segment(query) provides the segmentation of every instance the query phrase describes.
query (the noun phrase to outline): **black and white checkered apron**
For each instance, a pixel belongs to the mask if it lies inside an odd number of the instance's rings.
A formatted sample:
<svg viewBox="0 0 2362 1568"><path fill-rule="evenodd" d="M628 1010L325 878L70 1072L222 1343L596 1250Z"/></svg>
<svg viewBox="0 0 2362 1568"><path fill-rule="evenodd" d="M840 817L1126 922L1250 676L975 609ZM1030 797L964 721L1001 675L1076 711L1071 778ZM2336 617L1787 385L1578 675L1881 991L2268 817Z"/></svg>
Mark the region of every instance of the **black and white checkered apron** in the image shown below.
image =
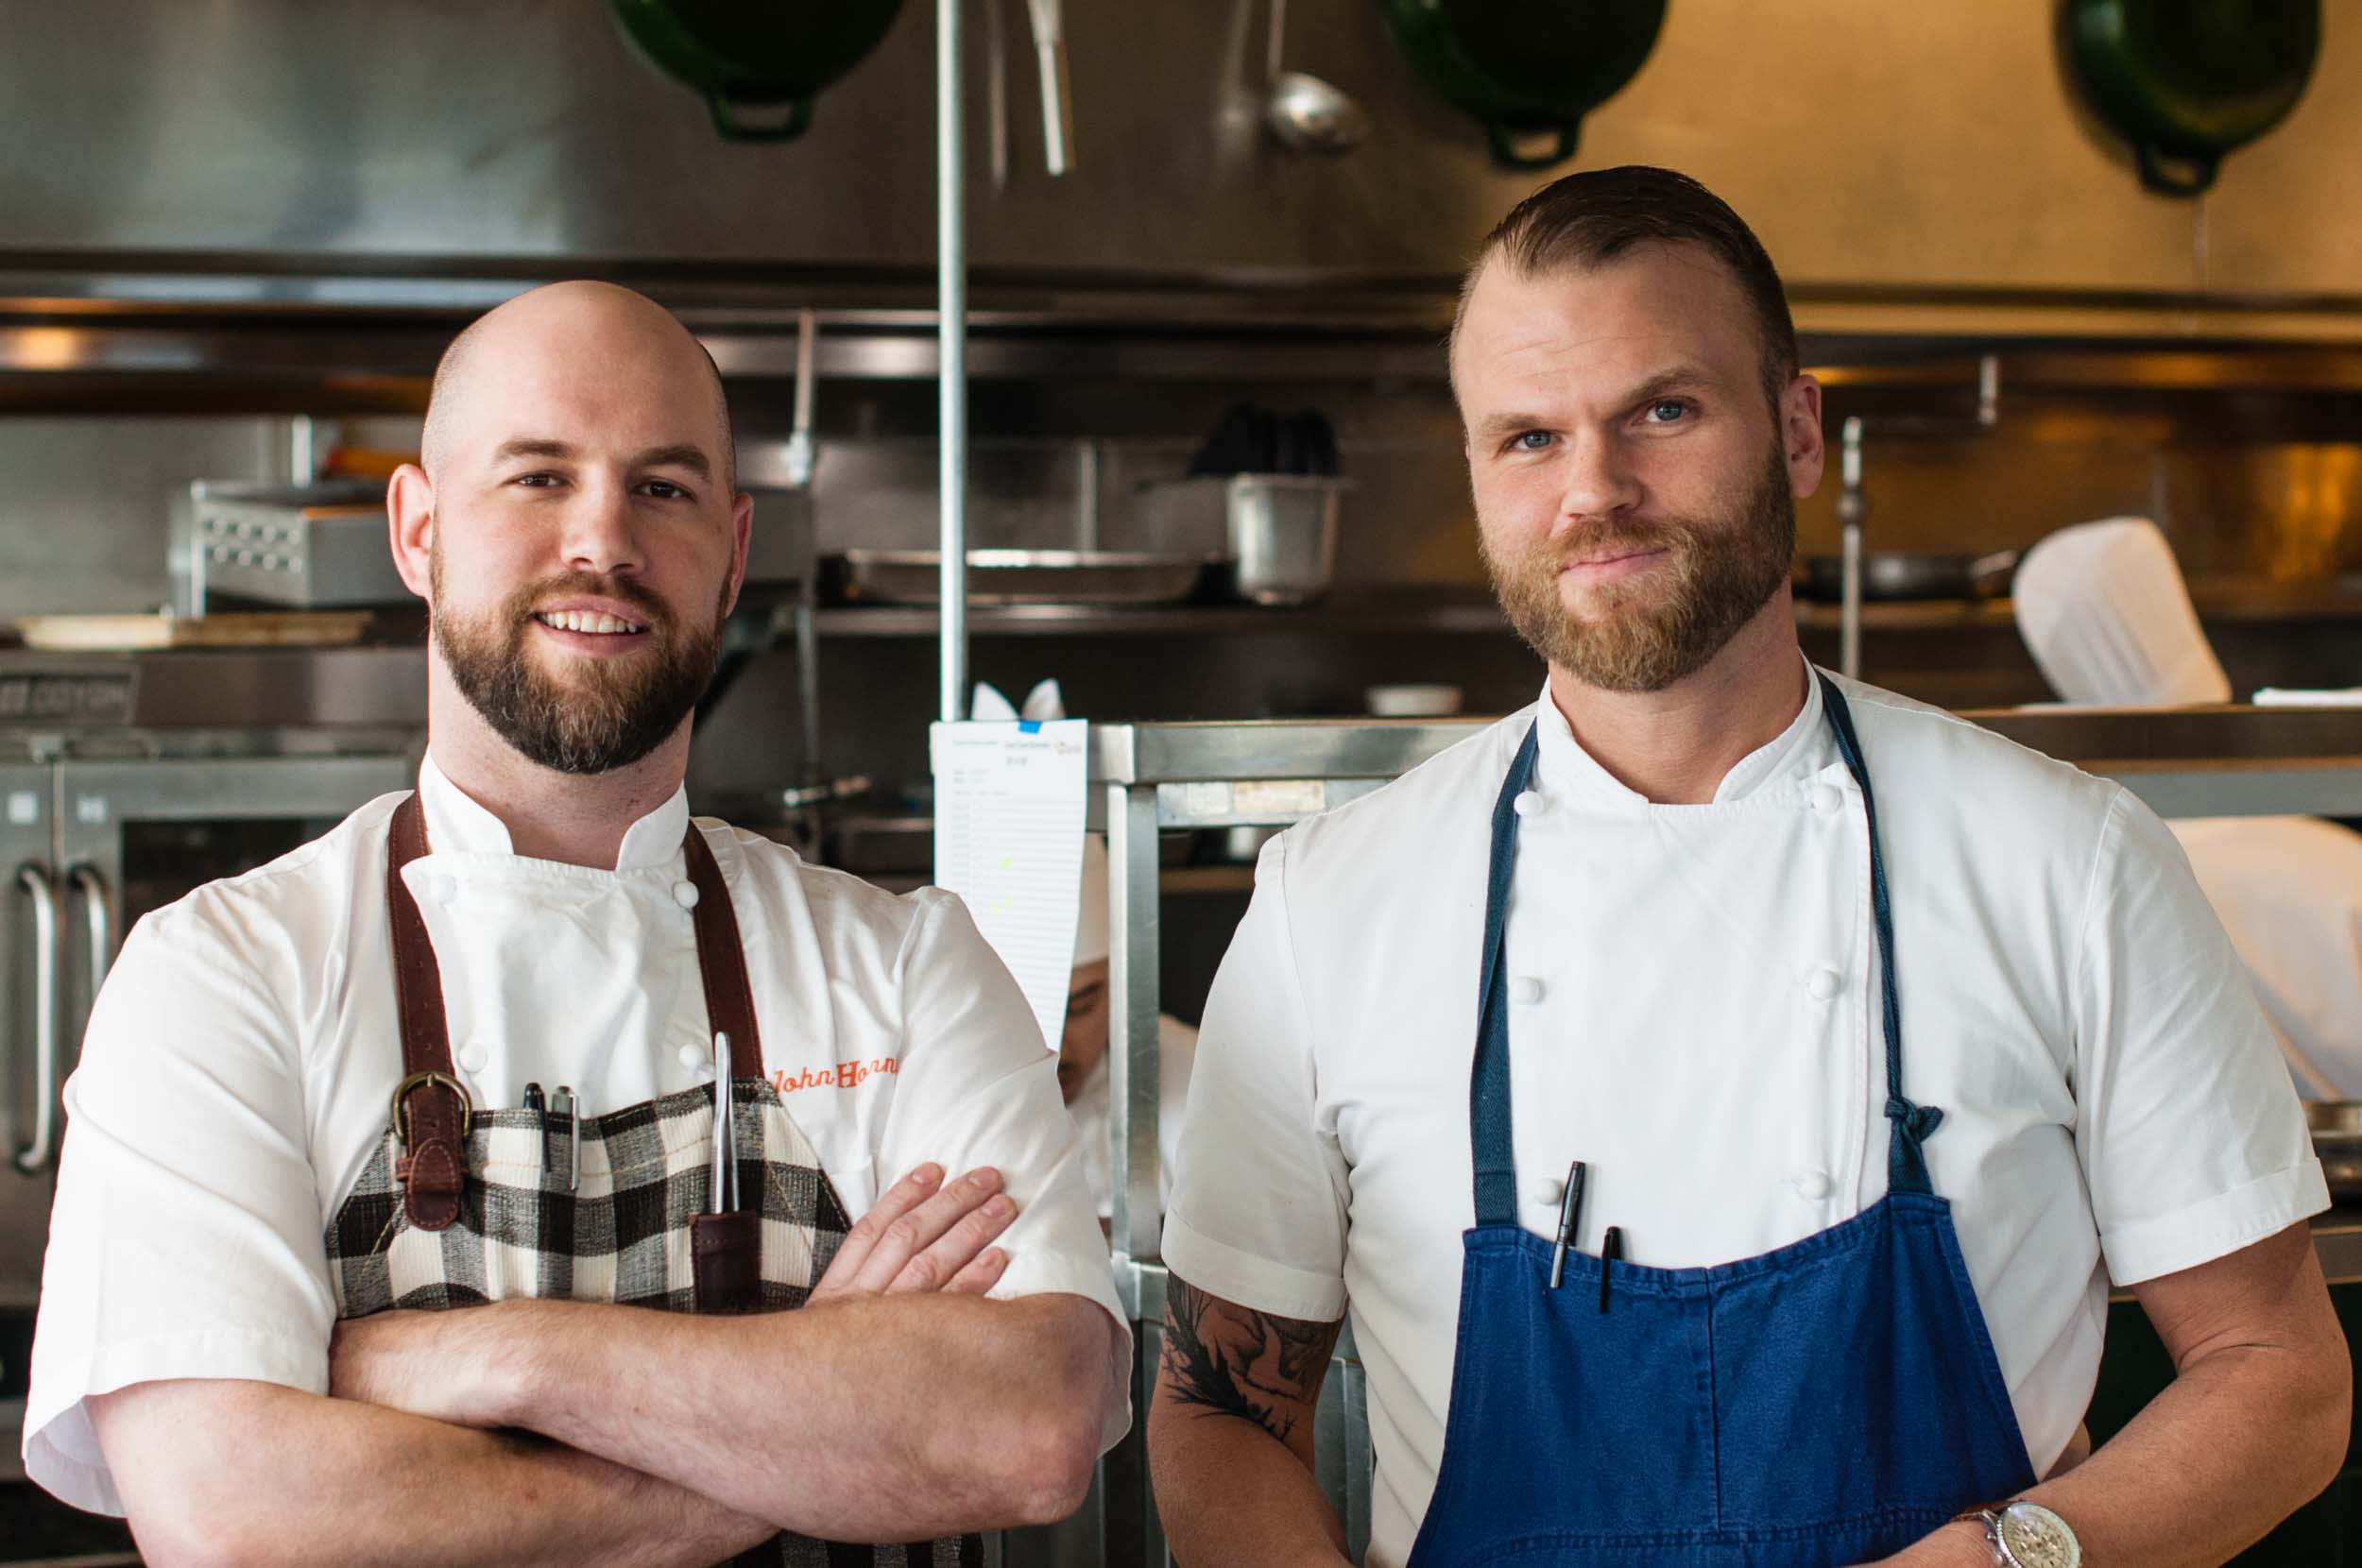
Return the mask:
<svg viewBox="0 0 2362 1568"><path fill-rule="evenodd" d="M387 1134L329 1224L325 1241L340 1320L394 1308L443 1309L521 1298L601 1302L675 1311L784 1311L801 1306L843 1240L849 1220L812 1146L765 1076L740 936L720 869L693 824L685 839L698 955L711 1027L728 1034L732 1050L733 1149L742 1206L732 1214L708 1215L715 1091L703 1085L581 1120L577 1141L567 1119L534 1109L472 1109L452 1065L438 966L422 920L399 871L426 849L423 814L415 793L393 815L386 877L404 1064ZM733 1560L807 1568L974 1568L984 1559L979 1536L909 1544L850 1545L785 1535Z"/></svg>

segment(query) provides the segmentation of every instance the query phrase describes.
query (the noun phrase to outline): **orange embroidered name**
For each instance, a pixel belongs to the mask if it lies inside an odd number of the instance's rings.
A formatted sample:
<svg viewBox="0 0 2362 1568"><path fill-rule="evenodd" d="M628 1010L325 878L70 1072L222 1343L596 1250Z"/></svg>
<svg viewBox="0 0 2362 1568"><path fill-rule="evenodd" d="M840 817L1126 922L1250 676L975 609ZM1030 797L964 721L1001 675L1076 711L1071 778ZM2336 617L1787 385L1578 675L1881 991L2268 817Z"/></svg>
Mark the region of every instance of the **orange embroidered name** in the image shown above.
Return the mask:
<svg viewBox="0 0 2362 1568"><path fill-rule="evenodd" d="M899 1074L899 1058L889 1056L863 1062L842 1064L834 1067L817 1069L806 1068L792 1074L783 1069L776 1070L772 1078L775 1090L783 1095L806 1089L828 1087L855 1088L874 1074Z"/></svg>

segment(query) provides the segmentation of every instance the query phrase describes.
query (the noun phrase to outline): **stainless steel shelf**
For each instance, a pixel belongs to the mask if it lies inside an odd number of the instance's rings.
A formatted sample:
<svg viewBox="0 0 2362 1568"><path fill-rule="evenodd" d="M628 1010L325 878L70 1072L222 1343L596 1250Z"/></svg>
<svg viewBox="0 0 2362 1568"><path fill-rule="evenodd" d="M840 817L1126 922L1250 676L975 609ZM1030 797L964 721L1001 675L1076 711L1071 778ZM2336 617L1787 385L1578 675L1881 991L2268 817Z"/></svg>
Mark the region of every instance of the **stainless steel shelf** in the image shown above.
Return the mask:
<svg viewBox="0 0 2362 1568"><path fill-rule="evenodd" d="M1305 633L1508 636L1511 632L1496 605L1457 586L1369 598L1337 600L1297 608L1211 605L1129 607L1066 605L971 606L967 619L971 637L1132 636ZM2219 623L2362 618L2362 580L2349 577L2300 583L2279 583L2245 578L2199 579L2191 585L2201 621ZM1871 604L1862 610L1865 630L1883 633L1949 633L2013 630L2013 607L2009 599ZM939 613L926 606L823 608L815 618L818 633L827 638L921 639L938 635ZM1796 621L1803 630L1835 632L1840 623L1837 605L1799 601Z"/></svg>
<svg viewBox="0 0 2362 1568"><path fill-rule="evenodd" d="M1411 631L1507 636L1510 630L1491 601L1477 602L1442 590L1434 600L1341 600L1290 609L1224 605L1125 607L1050 605L970 606L967 619L970 636L1184 636L1247 633L1349 633L1392 634ZM939 611L930 606L828 607L815 615L816 631L824 638L935 638L940 626Z"/></svg>
<svg viewBox="0 0 2362 1568"><path fill-rule="evenodd" d="M2362 710L2224 707L2176 710L2025 708L1971 711L1961 716L2031 748L2124 784L2165 814L2180 816L2298 813L2362 815ZM1158 828L1286 824L1353 799L1484 727L1489 719L1315 720L1093 724L1089 776L1099 785L1155 789L1155 824Z"/></svg>

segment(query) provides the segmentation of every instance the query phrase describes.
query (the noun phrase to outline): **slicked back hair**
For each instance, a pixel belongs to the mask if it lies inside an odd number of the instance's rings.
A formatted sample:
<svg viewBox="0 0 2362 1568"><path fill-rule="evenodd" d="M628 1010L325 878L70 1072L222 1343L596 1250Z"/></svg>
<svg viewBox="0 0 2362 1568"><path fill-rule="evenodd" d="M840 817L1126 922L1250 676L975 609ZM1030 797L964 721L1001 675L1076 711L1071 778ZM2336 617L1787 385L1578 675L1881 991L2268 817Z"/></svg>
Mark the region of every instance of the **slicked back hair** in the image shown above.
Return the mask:
<svg viewBox="0 0 2362 1568"><path fill-rule="evenodd" d="M1800 366L1795 333L1782 282L1764 247L1736 212L1695 179L1669 169L1636 164L1581 172L1562 178L1517 204L1487 236L1463 276L1452 330L1454 345L1473 290L1485 268L1497 260L1527 280L1563 270L1587 270L1607 264L1639 245L1653 243L1700 247L1730 269L1751 303L1760 342L1763 384L1774 406Z"/></svg>

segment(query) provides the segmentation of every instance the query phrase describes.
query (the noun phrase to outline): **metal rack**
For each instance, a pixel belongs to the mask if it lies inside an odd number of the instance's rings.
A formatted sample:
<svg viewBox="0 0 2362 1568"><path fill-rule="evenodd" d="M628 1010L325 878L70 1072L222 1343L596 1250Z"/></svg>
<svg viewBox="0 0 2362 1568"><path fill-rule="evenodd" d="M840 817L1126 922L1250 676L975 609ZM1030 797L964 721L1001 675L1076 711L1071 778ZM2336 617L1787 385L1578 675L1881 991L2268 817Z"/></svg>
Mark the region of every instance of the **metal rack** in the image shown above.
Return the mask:
<svg viewBox="0 0 2362 1568"><path fill-rule="evenodd" d="M1114 1189L1111 1232L1118 1293L1135 1328L1134 1429L1106 1458L1104 1477L1105 1561L1161 1568L1169 1561L1148 1481L1144 1427L1158 1360L1167 1278L1159 1239L1158 1040L1160 936L1158 832L1169 829L1291 824L1367 794L1494 721L1455 720L1165 723L1093 724L1087 771L1109 849L1111 1169L1121 1173ZM1961 716L2028 746L2124 784L2162 814L2187 817L2293 813L2362 817L2362 710L2231 707L2162 710L2062 708L1974 711ZM1321 1481L1345 1523L1356 1559L1368 1535L1369 1449L1358 1359L1347 1333L1323 1401ZM2362 1273L2362 1231L2327 1228L2316 1237L2325 1261L2349 1275Z"/></svg>

